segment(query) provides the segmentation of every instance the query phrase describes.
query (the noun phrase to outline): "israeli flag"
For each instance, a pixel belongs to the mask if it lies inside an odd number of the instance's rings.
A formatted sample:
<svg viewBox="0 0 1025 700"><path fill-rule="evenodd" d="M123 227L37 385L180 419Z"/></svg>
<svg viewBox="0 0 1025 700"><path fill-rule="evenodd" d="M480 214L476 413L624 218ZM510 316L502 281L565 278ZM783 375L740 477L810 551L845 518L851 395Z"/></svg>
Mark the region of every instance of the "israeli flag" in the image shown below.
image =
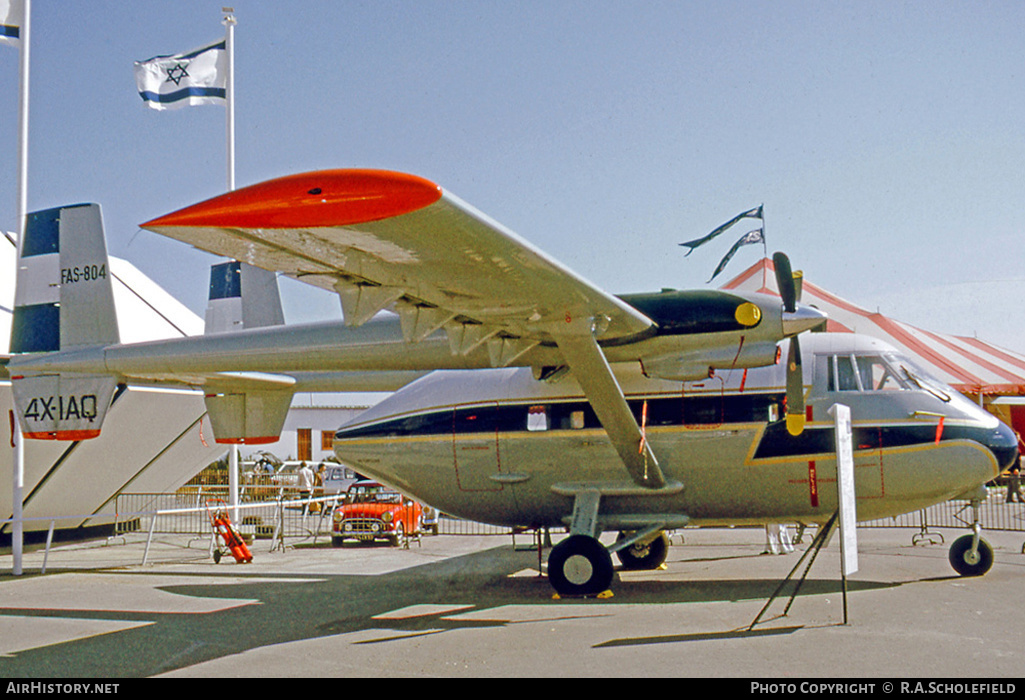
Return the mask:
<svg viewBox="0 0 1025 700"><path fill-rule="evenodd" d="M222 103L226 101L227 70L226 43L222 41L182 54L156 57L134 64L135 76L139 93L145 104L152 109L163 110L193 105Z"/></svg>
<svg viewBox="0 0 1025 700"><path fill-rule="evenodd" d="M16 47L20 45L20 29L23 23L24 13L24 5L23 0L0 0L0 44L8 44Z"/></svg>

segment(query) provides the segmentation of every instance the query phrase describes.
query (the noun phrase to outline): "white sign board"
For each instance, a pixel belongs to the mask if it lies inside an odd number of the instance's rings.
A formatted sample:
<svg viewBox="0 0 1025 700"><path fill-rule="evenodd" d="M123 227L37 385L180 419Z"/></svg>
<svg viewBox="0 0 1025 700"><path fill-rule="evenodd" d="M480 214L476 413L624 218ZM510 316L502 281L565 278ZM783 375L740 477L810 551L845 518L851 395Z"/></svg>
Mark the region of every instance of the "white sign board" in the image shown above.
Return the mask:
<svg viewBox="0 0 1025 700"><path fill-rule="evenodd" d="M841 560L842 568L844 576L857 572L858 565L856 525L856 500L855 493L851 419L849 406L835 403L828 411L835 421L835 443L837 459L837 480L839 511L839 522L841 538Z"/></svg>

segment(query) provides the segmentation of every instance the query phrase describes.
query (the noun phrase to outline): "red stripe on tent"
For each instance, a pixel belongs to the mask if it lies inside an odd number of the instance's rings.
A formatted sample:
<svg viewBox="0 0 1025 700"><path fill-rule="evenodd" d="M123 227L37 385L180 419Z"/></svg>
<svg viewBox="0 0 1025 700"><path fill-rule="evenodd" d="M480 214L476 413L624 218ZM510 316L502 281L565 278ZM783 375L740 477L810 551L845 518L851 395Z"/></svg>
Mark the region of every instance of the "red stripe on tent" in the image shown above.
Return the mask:
<svg viewBox="0 0 1025 700"><path fill-rule="evenodd" d="M994 346L988 344L976 338L972 338L960 336L955 336L960 340L1000 359L1001 360L1021 369L1025 370L1025 358L1012 355Z"/></svg>
<svg viewBox="0 0 1025 700"><path fill-rule="evenodd" d="M984 384L982 380L952 362L920 341L893 321L880 314L872 314L869 318L885 331L918 355L938 367L942 368L951 375L960 379L967 384L975 386L980 386Z"/></svg>
<svg viewBox="0 0 1025 700"><path fill-rule="evenodd" d="M994 364L978 356L973 354L940 336L929 331L921 331L937 342L954 351L966 358L971 360L981 367L1006 380L1017 382L1023 381L1021 377Z"/></svg>

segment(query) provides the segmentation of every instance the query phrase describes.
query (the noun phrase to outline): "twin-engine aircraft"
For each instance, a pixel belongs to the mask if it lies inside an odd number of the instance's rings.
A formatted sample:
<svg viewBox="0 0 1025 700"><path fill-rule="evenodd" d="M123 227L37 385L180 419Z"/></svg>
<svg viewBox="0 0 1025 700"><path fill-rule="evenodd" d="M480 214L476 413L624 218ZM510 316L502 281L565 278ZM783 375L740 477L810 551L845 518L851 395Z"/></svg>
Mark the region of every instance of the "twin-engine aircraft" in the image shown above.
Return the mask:
<svg viewBox="0 0 1025 700"><path fill-rule="evenodd" d="M894 515L969 492L997 474L1017 453L1013 434L990 415L927 377L892 350L855 337L809 336L802 350L795 336L824 323L825 315L801 304L786 256L775 257L781 298L708 290L614 296L598 288L435 184L419 177L385 171L337 170L291 176L240 189L148 222L143 227L197 247L338 292L345 321L227 331L212 335L130 345L118 343L98 206L80 204L30 215L21 253L9 368L23 433L31 438L77 440L96 436L121 384L174 384L202 387L217 442L255 444L276 441L294 392L314 390L401 390L336 435L335 451L344 461L445 511L489 522L537 527L567 525L571 535L549 557L549 578L560 594L592 594L607 589L613 575L610 551L629 567L657 567L665 558L664 531L691 523L825 522L835 510L835 497L819 486L836 478L831 426L824 414L832 399L843 398L854 414L859 517ZM987 558L977 527L961 563ZM608 548L597 539L604 531L620 531L619 540ZM806 384L804 366L814 366L814 380ZM781 341L786 341L787 361L780 366Z"/></svg>

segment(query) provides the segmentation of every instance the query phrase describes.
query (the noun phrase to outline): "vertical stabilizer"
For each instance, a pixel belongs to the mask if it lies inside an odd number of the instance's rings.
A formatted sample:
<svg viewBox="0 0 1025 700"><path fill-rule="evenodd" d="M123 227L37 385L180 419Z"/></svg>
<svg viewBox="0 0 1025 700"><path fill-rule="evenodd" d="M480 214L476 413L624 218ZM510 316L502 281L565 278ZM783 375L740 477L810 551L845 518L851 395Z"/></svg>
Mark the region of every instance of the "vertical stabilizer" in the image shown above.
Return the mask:
<svg viewBox="0 0 1025 700"><path fill-rule="evenodd" d="M19 253L10 349L12 353L46 352L117 343L119 336L100 208L98 204L81 204L50 209L27 214L25 232Z"/></svg>
<svg viewBox="0 0 1025 700"><path fill-rule="evenodd" d="M236 330L257 328L285 324L276 275L272 272L236 261L232 261L211 266L209 299L206 314L205 334L210 334Z"/></svg>
<svg viewBox="0 0 1025 700"><path fill-rule="evenodd" d="M42 353L119 343L119 335L100 207L95 204L81 204L50 209L28 214L18 259L10 347L11 353ZM16 375L11 373L13 396L25 438L33 439L82 440L98 436L115 390L115 377L69 373Z"/></svg>

